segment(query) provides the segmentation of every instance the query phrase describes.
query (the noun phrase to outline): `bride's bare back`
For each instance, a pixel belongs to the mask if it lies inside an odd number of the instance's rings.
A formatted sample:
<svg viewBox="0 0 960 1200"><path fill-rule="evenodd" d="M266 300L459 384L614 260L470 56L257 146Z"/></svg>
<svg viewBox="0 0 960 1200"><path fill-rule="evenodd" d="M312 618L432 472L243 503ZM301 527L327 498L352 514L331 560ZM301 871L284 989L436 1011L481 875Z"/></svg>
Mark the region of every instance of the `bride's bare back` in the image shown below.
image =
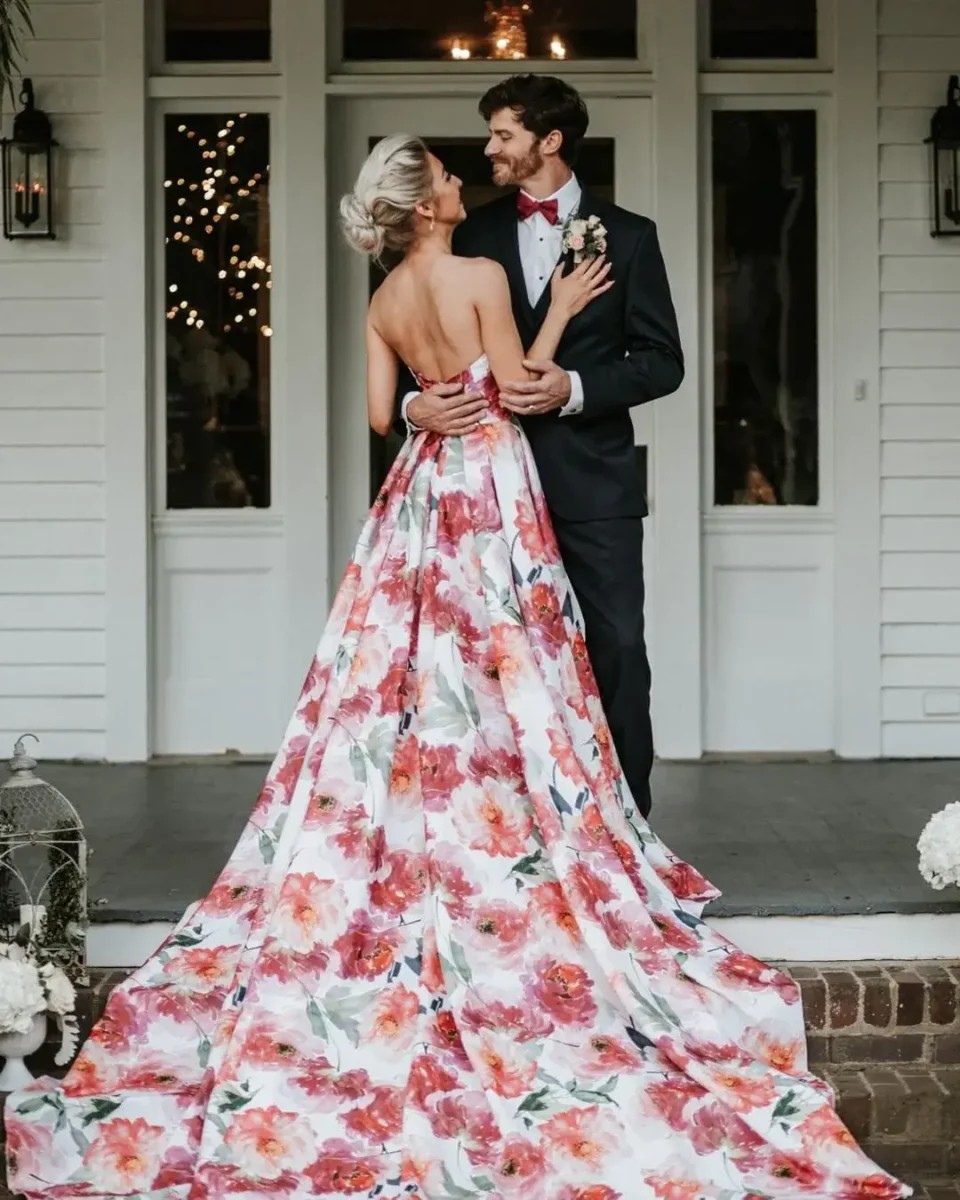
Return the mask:
<svg viewBox="0 0 960 1200"><path fill-rule="evenodd" d="M391 273L380 287L371 304L370 318L381 335L402 361L419 375L431 380L444 381L456 375L483 354L480 321L474 296L477 286L489 280L490 268L496 266L487 260L459 257L452 254L411 255Z"/></svg>

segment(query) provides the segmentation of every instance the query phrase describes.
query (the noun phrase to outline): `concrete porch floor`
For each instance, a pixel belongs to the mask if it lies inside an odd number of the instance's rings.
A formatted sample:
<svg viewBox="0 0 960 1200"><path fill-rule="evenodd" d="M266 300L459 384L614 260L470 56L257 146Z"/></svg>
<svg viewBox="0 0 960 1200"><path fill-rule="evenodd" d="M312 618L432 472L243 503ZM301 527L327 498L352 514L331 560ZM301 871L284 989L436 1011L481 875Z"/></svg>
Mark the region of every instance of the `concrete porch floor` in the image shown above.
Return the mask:
<svg viewBox="0 0 960 1200"><path fill-rule="evenodd" d="M653 825L672 849L699 867L725 894L709 911L717 917L960 913L960 892L934 892L917 871L916 839L930 814L960 796L960 762L865 762L658 764L655 772ZM210 762L109 765L41 762L37 771L72 799L85 825L93 853L90 864L91 917L96 922L174 922L189 903L207 893L232 849L266 775L267 762Z"/></svg>

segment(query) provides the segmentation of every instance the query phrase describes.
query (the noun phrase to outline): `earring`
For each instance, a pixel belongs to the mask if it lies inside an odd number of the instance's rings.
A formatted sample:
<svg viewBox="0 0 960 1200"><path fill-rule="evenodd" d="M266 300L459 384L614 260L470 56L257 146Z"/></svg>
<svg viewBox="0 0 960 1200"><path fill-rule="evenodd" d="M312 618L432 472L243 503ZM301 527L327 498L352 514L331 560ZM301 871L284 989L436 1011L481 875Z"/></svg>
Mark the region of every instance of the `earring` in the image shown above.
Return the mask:
<svg viewBox="0 0 960 1200"><path fill-rule="evenodd" d="M430 223L430 230L431 234L434 230L435 226L435 219L431 216Z"/></svg>

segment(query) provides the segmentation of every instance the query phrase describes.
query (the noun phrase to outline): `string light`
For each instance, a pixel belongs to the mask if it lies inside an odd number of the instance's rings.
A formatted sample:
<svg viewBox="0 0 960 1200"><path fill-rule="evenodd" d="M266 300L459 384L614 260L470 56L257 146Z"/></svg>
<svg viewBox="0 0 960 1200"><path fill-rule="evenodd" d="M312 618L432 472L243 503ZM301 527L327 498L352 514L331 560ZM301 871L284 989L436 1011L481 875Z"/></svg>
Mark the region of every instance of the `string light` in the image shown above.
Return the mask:
<svg viewBox="0 0 960 1200"><path fill-rule="evenodd" d="M567 50L566 45L563 40L558 34L554 34L551 38L549 45L550 57L556 60L564 60L567 56Z"/></svg>
<svg viewBox="0 0 960 1200"><path fill-rule="evenodd" d="M237 131L237 122L246 119L247 113L224 121L214 142L211 135L203 136L184 122L177 126L177 132L199 148L203 166L201 179L190 181L183 177L162 180L164 189L177 189L181 194L176 197L176 208L188 210L185 215L174 214L172 224L192 226L203 220L202 230L206 236L217 235L220 220L240 221L242 213L236 211L235 198L248 199L268 177L269 166L263 171L254 172L244 187L240 187L240 177L225 170L226 160L237 157L238 148L246 142L246 135ZM246 280L250 289L260 291L262 281L270 288L270 280L248 279L250 272L268 274L272 267L257 253L244 260L240 259L240 243L233 243L228 267L220 267L216 278L227 285L227 291L235 303L241 301L244 295L230 280ZM167 320L183 319L188 328L203 328L206 322L197 309L183 299L166 310ZM173 233L172 240L189 246L194 262L203 263L207 255L202 246L191 244L193 239L180 228ZM228 334L235 326L244 327L247 317L255 318L260 311L253 306L248 313L238 312L221 327ZM263 323L258 330L263 337L272 337L272 328ZM192 196L199 192L202 205L192 209ZM180 290L180 284L170 283L168 290L172 295ZM233 195L220 190L226 185L236 190ZM169 245L172 237L166 236L163 244ZM216 207L212 217L210 205Z"/></svg>

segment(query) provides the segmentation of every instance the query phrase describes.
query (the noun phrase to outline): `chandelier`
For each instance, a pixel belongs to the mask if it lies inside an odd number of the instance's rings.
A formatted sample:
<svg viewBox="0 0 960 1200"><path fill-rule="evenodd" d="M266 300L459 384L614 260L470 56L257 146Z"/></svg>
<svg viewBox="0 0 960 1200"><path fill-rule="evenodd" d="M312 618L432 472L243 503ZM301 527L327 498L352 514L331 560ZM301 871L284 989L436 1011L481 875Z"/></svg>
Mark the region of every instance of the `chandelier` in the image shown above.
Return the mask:
<svg viewBox="0 0 960 1200"><path fill-rule="evenodd" d="M528 47L525 17L532 12L532 6L528 3L496 3L492 0L488 0L486 8L485 19L491 28L490 37L490 58L502 60L519 60L527 57Z"/></svg>

